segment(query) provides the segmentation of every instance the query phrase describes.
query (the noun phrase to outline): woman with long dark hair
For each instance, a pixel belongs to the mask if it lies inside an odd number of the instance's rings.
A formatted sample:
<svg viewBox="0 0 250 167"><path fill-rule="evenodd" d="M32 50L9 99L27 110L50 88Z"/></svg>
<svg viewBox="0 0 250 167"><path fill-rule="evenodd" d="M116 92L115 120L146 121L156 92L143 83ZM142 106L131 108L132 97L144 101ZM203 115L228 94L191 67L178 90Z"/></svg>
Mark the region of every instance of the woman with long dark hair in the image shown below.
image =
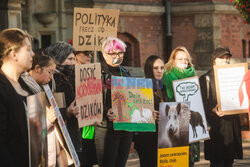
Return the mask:
<svg viewBox="0 0 250 167"><path fill-rule="evenodd" d="M158 56L154 55L149 56L146 61L144 66L144 70L145 78L148 78L152 79L153 83L154 103L154 109L156 110L154 113L156 119L158 118L159 110L159 103L162 102L167 102L168 100L166 92L166 88L163 84L162 80L164 69L164 63L162 58ZM140 160L140 166L143 167L156 167L157 165L157 148L158 132L157 119L156 122L156 132L139 132L135 134L134 138L134 142L135 142L134 146L139 156Z"/></svg>

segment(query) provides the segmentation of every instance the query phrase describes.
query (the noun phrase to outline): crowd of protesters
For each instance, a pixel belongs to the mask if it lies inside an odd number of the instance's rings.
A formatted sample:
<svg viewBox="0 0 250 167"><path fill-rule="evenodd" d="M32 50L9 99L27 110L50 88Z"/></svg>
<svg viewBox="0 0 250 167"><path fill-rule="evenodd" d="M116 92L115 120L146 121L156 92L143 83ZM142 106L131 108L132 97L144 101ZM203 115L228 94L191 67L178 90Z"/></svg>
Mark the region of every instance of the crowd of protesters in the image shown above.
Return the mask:
<svg viewBox="0 0 250 167"><path fill-rule="evenodd" d="M61 41L51 45L43 50L32 51L32 38L28 33L20 29L15 28L11 28L0 31L0 144L0 158L1 166L12 167L25 167L29 166L29 146L27 108L27 96L43 92L42 86L49 83L51 89L55 92L63 92L65 96L66 105L60 108L61 114L66 124L69 134L82 166L87 167L91 167L97 164L101 167L124 167L127 161L132 141L134 140L134 146L139 156L141 167L157 167L157 142L158 134L159 106L159 102L175 102L174 94L172 86L172 81L191 77L196 75L188 50L182 46L176 47L172 52L168 62L164 66L164 62L161 57L154 55L149 56L146 61L144 67L145 78L149 78L153 80L154 111L153 113L156 125L156 132L138 132L118 131L113 129L113 122L116 116L112 110L111 97L111 89L106 89L103 93L103 121L97 125L94 121L92 125L79 129L77 118L79 114L79 108L76 104L75 85L75 65L87 64L90 63L94 53L93 51L76 51L72 45ZM210 128L209 133L211 138L205 141L205 158L210 161L211 167L226 167L233 166L234 159L242 159L242 145L240 124L238 115L226 116L218 110L218 103L216 97L215 81L214 77L213 68L200 78L200 84L206 117ZM118 38L113 37L109 37L103 42L102 51L99 57L101 68L102 79L104 84L113 76L130 77L129 71L121 65L126 51L126 44ZM54 123L56 120L56 113L52 107L47 107L46 112L47 117L48 163L48 167L67 166L72 166L72 159L69 158L66 150L62 148L61 142L56 135L58 128ZM219 47L213 52L211 61L215 65L220 65L229 64L231 55L229 48ZM188 145L190 146L189 166L194 166L194 162L199 161L199 142Z"/></svg>

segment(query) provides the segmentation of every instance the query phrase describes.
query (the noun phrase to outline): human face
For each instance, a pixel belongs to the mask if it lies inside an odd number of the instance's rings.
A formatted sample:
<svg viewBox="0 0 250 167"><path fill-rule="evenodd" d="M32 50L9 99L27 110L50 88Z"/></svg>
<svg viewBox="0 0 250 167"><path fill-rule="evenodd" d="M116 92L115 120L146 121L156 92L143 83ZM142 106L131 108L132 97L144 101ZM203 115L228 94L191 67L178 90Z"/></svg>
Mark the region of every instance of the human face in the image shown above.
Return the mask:
<svg viewBox="0 0 250 167"><path fill-rule="evenodd" d="M177 51L176 54L175 59L173 64L178 68L184 70L182 69L186 69L188 67L189 59L188 55L184 52L182 51Z"/></svg>
<svg viewBox="0 0 250 167"><path fill-rule="evenodd" d="M16 52L15 52L14 56L15 54L15 59L17 63L17 67L20 67L21 72L23 72L29 70L32 66L33 58L35 54L34 53L32 50L31 44L28 38L25 38L24 43L24 45Z"/></svg>
<svg viewBox="0 0 250 167"><path fill-rule="evenodd" d="M72 54L69 54L65 61L61 64L63 65L75 65L75 57L74 53L70 53Z"/></svg>
<svg viewBox="0 0 250 167"><path fill-rule="evenodd" d="M118 50L108 53L103 52L103 56L107 64L113 67L117 67L120 66L121 62L122 63L124 55L124 52L120 51L121 50Z"/></svg>
<svg viewBox="0 0 250 167"><path fill-rule="evenodd" d="M42 70L39 70L38 76L36 80L39 84L43 85L48 83L53 77L53 75L55 71L56 67L55 63L50 63L50 65L45 67L39 68Z"/></svg>
<svg viewBox="0 0 250 167"><path fill-rule="evenodd" d="M76 57L76 63L79 64L87 64L91 63L91 59L93 55L93 52L81 52L77 54Z"/></svg>
<svg viewBox="0 0 250 167"><path fill-rule="evenodd" d="M214 64L217 65L223 65L230 64L230 56L228 55L224 55L220 57L219 57L214 60Z"/></svg>
<svg viewBox="0 0 250 167"><path fill-rule="evenodd" d="M154 62L153 67L153 74L155 79L157 80L161 80L163 76L164 68L164 62L160 59L158 59Z"/></svg>

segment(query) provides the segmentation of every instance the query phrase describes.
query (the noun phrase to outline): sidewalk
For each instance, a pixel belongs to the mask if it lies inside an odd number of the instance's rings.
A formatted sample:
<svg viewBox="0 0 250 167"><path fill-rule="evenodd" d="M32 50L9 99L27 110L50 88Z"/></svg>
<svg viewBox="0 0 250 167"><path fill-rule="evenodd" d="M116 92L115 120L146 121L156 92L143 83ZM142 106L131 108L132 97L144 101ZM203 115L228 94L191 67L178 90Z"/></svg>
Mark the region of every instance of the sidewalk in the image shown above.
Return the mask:
<svg viewBox="0 0 250 167"><path fill-rule="evenodd" d="M234 167L250 167L250 142L243 142L243 160L235 160L234 165ZM205 160L204 157L204 144L202 141L200 144L200 152L201 150L200 157L200 161L196 163L195 162L195 167L209 167L209 161ZM130 153L129 158L127 162L126 167L140 167L138 156L136 153Z"/></svg>

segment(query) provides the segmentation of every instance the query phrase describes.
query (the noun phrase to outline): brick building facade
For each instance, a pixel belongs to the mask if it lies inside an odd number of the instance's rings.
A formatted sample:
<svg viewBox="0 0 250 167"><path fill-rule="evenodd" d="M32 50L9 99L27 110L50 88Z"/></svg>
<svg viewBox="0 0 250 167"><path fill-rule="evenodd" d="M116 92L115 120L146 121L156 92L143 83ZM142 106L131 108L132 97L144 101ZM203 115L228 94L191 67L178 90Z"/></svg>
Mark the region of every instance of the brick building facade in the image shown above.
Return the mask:
<svg viewBox="0 0 250 167"><path fill-rule="evenodd" d="M171 0L171 21L172 43L168 43L166 39L167 29L166 30L167 21L165 11L166 11L165 0L70 0L11 0L2 0L0 4L1 29L8 27L21 27L31 33L36 40L36 44L40 47L45 47L50 44L60 40L68 41L72 39L73 31L72 27L73 21L73 7L101 8L110 9L120 9L120 16L118 30L118 37L125 41L128 46L127 57L125 61L126 65L142 68L147 57L153 54L159 55L166 59L168 55L167 46L174 48L179 45L186 46L193 58L193 62L197 69L207 69L209 65L211 54L215 47L220 46L228 46L231 50L234 58L250 58L250 25L244 24L244 20L240 18L238 11L234 8L229 0Z"/></svg>

